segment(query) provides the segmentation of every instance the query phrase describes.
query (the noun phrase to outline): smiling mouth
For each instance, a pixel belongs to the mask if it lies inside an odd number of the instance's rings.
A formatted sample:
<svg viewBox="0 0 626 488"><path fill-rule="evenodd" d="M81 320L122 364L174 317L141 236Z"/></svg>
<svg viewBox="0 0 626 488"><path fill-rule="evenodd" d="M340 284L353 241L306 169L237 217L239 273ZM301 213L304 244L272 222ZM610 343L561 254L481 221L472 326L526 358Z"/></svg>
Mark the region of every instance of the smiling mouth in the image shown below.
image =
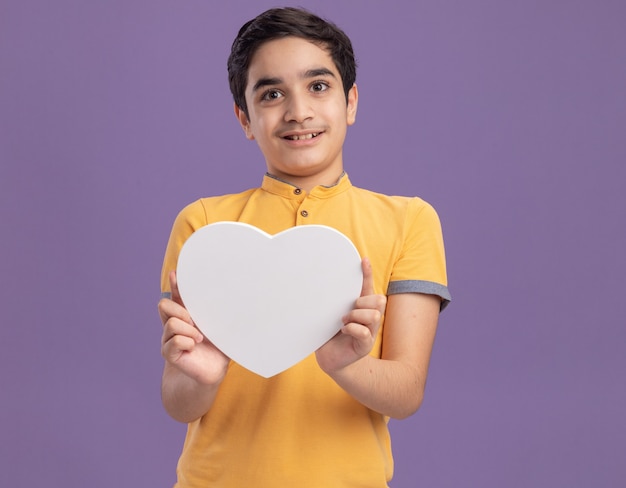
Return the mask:
<svg viewBox="0 0 626 488"><path fill-rule="evenodd" d="M298 135L289 135L284 137L284 139L294 141L303 140L307 140L312 139L316 137L322 133L308 133L310 134Z"/></svg>

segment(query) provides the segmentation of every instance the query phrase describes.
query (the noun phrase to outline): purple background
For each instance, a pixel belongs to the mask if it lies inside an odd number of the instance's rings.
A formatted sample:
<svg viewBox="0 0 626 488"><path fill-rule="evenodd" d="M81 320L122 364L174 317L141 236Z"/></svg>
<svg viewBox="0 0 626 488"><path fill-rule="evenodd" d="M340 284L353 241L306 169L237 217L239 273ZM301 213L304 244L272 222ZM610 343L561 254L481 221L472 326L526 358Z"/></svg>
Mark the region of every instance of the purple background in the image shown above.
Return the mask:
<svg viewBox="0 0 626 488"><path fill-rule="evenodd" d="M626 485L626 330L625 326L626 172L626 4L621 1L304 1L300 3L335 21L352 37L359 62L360 107L357 123L349 132L344 161L354 184L390 194L419 195L436 205L444 225L453 303L442 316L424 405L416 417L392 424L397 465L393 487L613 487ZM156 311L161 260L172 221L180 208L197 197L242 190L260 184L265 165L255 145L244 140L233 114L224 68L230 44L241 24L274 3L254 0L225 2L145 0L3 0L0 10L0 179L2 335L0 345L0 487L171 486L185 428L165 415L160 403L160 324Z"/></svg>

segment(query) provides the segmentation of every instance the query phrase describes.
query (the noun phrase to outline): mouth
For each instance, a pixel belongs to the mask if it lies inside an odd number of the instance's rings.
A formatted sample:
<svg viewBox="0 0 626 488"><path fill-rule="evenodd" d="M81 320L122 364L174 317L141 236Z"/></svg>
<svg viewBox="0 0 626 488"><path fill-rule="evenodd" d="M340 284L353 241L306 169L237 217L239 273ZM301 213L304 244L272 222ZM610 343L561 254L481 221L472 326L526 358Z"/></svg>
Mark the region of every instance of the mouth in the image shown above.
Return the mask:
<svg viewBox="0 0 626 488"><path fill-rule="evenodd" d="M284 136L283 139L289 140L292 141L298 141L309 140L317 137L323 132L312 132L314 133L300 134L292 134Z"/></svg>

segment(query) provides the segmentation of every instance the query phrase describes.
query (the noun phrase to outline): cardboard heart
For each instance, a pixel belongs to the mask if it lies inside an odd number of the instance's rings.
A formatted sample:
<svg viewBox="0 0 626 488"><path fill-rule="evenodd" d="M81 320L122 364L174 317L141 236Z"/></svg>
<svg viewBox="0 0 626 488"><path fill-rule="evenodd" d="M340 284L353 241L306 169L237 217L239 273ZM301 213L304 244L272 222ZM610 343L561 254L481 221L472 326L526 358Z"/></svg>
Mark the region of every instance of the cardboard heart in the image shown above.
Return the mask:
<svg viewBox="0 0 626 488"><path fill-rule="evenodd" d="M341 317L351 310L362 286L361 257L351 241L337 230L322 225L310 225L294 227L273 236L251 225L235 222L218 222L201 228L192 234L181 249L177 267L178 285L182 300L199 330L224 353L242 366L266 378L284 371L309 355L331 338L342 326Z"/></svg>

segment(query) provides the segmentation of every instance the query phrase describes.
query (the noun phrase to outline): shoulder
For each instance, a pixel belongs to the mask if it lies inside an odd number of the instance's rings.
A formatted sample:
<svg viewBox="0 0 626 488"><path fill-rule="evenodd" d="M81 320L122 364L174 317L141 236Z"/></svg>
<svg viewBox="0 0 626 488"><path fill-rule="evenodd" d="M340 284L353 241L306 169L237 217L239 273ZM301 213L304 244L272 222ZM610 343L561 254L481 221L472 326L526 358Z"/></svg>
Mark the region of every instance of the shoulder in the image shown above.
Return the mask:
<svg viewBox="0 0 626 488"><path fill-rule="evenodd" d="M433 206L419 196L410 196L388 195L357 187L352 187L353 198L358 199L364 211L376 211L384 213L389 217L392 215L403 218L402 220L414 221L416 219L439 220L437 213Z"/></svg>
<svg viewBox="0 0 626 488"><path fill-rule="evenodd" d="M241 210L246 205L251 195L258 189L249 189L242 192L216 196L204 197L194 201L183 208L179 213L176 220L190 223L195 228L218 221L225 220L232 220L236 218Z"/></svg>
<svg viewBox="0 0 626 488"><path fill-rule="evenodd" d="M424 200L417 196L390 195L377 192L367 189L355 186L354 185L351 189L354 195L360 198L367 199L373 201L377 201L385 204L392 205L406 206L411 204L416 205L428 204Z"/></svg>

